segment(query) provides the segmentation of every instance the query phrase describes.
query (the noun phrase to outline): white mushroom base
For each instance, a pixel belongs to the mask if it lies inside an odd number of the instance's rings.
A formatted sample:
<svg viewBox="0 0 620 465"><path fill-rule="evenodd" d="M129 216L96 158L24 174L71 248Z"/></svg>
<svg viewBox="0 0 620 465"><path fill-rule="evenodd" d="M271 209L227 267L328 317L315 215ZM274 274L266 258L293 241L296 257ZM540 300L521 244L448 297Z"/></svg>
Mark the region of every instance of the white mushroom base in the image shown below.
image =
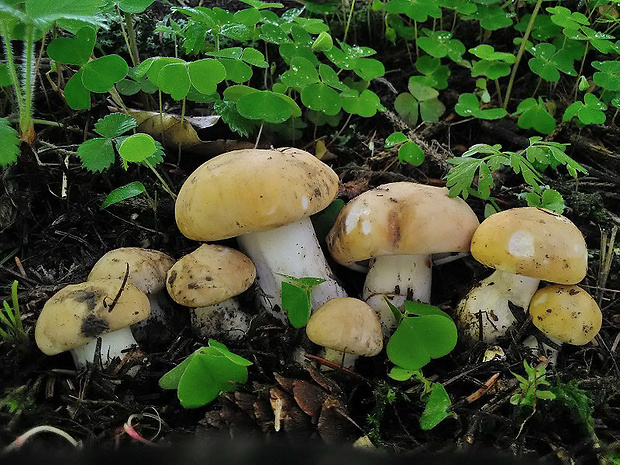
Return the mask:
<svg viewBox="0 0 620 465"><path fill-rule="evenodd" d="M282 321L288 321L285 312L276 310L282 308L282 282L287 280L285 275L297 278L308 277L322 278L326 281L312 289L312 310L316 309L329 300L338 297L346 297L346 293L337 281L324 256L317 239L310 218L308 217L297 222L274 229L266 231L245 234L237 238L241 249L255 264L257 275L257 283L263 294L261 298L263 307Z"/></svg>
<svg viewBox="0 0 620 465"><path fill-rule="evenodd" d="M396 326L396 320L390 308L386 302L386 298L396 307L402 311L405 300L429 303L431 295L432 272L431 257L425 254L417 255L389 255L377 257L371 267L366 278L363 290L362 298L379 316L384 337L388 337Z"/></svg>
<svg viewBox="0 0 620 465"><path fill-rule="evenodd" d="M192 330L200 337L206 339L213 338L217 339L222 338L231 341L237 341L243 338L246 334L250 325L250 316L241 310L237 299L232 298L223 302L209 306L190 309Z"/></svg>
<svg viewBox="0 0 620 465"><path fill-rule="evenodd" d="M457 309L457 323L464 338L469 342L482 342L493 344L511 328L515 325L517 321L510 308L509 303L522 308L527 312L531 300L539 285L538 279L496 270L493 274L483 280L467 294L465 298L459 302Z"/></svg>
<svg viewBox="0 0 620 465"><path fill-rule="evenodd" d="M102 367L107 368L115 357L122 360L128 350L138 346L137 342L134 338L130 327L126 327L115 331L103 334L99 336L83 346L70 350L76 366L79 370L89 364L94 363L97 345L97 339L101 339L101 346L100 350Z"/></svg>

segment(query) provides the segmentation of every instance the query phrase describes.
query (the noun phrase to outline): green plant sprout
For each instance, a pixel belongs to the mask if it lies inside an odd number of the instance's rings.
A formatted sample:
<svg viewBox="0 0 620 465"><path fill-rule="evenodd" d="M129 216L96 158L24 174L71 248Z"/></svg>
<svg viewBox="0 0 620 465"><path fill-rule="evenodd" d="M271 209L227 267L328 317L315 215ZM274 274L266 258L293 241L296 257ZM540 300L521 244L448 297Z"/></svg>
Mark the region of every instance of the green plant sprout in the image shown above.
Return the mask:
<svg viewBox="0 0 620 465"><path fill-rule="evenodd" d="M312 307L312 288L326 281L324 278L306 277L298 278L291 276L280 274L289 281L282 281L282 305L283 309L287 314L292 327L299 328L305 327L311 315Z"/></svg>
<svg viewBox="0 0 620 465"><path fill-rule="evenodd" d="M248 375L247 367L253 364L244 358L229 351L227 347L223 344L211 339L208 343L208 347L201 347L190 355L177 366L162 376L159 381L160 389L176 389L179 401L184 408L197 408L208 404L217 398L220 393L234 391L239 383L247 383Z"/></svg>
<svg viewBox="0 0 620 465"><path fill-rule="evenodd" d="M414 126L418 123L418 115L422 121L438 121L445 111L445 106L438 99L439 92L428 84L435 82L427 76L413 76L409 78L408 87L409 93L402 93L397 96L394 103L394 108L401 118L408 124Z"/></svg>
<svg viewBox="0 0 620 465"><path fill-rule="evenodd" d="M527 186L537 195L544 195L542 188L542 175L540 171L550 168L556 169L560 166L564 166L570 175L575 179L579 173L587 174L587 170L564 152L569 144L563 144L543 141L541 137L531 137L529 146L519 152L501 152L501 145L490 146L486 144L475 144L460 157L454 157L448 161L455 166L448 171L446 185L450 189L449 196L461 195L465 199L470 195L492 203L491 191L494 184L492 173L504 166L511 168L515 174L520 174ZM548 201L547 208L552 207L557 212L560 205L556 194L547 194L544 200ZM530 201L534 200L530 195Z"/></svg>
<svg viewBox="0 0 620 465"><path fill-rule="evenodd" d="M28 332L24 327L21 317L17 292L18 282L16 279L12 284L11 289L11 305L7 301L3 301L3 307L0 311L0 337L4 340L12 344L19 344L25 342L28 336Z"/></svg>
<svg viewBox="0 0 620 465"><path fill-rule="evenodd" d="M514 115L519 115L517 124L520 128L527 129L533 129L542 134L549 134L555 130L556 124L554 117L549 112L541 97L537 98L539 99L528 98L520 102Z"/></svg>
<svg viewBox="0 0 620 465"><path fill-rule="evenodd" d="M398 145L398 159L401 164L409 164L413 166L418 166L422 164L424 160L424 152L418 145L401 132L395 132L386 138L385 143L385 148L390 148Z"/></svg>
<svg viewBox="0 0 620 465"><path fill-rule="evenodd" d="M546 388L551 384L546 377L546 367L543 363L536 366L531 366L526 360L523 363L527 378L516 373L512 373L519 383L517 391L511 396L510 401L511 404L522 408L529 407L536 411L537 400L552 400L556 398L555 394Z"/></svg>

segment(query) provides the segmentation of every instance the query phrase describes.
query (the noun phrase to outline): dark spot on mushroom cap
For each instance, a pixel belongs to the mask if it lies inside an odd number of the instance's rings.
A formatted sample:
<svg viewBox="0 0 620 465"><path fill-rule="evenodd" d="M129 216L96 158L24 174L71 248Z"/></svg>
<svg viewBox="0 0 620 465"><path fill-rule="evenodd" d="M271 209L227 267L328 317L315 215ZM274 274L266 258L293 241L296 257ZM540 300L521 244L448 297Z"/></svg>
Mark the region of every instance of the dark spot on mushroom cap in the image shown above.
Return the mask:
<svg viewBox="0 0 620 465"><path fill-rule="evenodd" d="M546 313L552 313L552 309L548 308L547 310L546 308Z"/></svg>
<svg viewBox="0 0 620 465"><path fill-rule="evenodd" d="M93 311L96 307L101 299L100 293L90 289L83 289L74 291L71 296L73 300L79 303L85 302L89 311Z"/></svg>
<svg viewBox="0 0 620 465"><path fill-rule="evenodd" d="M171 287L173 285L175 280L177 276L177 274L176 270L172 270L169 275L168 279L168 283Z"/></svg>
<svg viewBox="0 0 620 465"><path fill-rule="evenodd" d="M86 337L95 337L101 334L106 331L109 327L108 323L104 320L94 315L88 315L83 321L81 327L81 333Z"/></svg>
<svg viewBox="0 0 620 465"><path fill-rule="evenodd" d="M569 292L569 295L573 296L578 294L581 292L577 289L573 288L571 288Z"/></svg>
<svg viewBox="0 0 620 465"><path fill-rule="evenodd" d="M187 286L188 289L199 289L201 287L198 283L194 282L189 282Z"/></svg>

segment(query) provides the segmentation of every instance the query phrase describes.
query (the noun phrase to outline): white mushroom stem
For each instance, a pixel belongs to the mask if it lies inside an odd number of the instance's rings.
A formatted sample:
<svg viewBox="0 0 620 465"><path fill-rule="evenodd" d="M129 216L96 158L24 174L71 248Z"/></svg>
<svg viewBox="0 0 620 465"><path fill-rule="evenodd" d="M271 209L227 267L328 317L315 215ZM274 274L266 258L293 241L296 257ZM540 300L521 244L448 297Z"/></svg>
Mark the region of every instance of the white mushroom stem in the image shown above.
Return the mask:
<svg viewBox="0 0 620 465"><path fill-rule="evenodd" d="M510 307L508 302L527 311L531 298L537 290L539 283L537 279L497 270L492 274L483 280L467 294L465 298L459 302L457 310L457 323L461 329L463 337L472 342L483 342L492 344L496 342L498 337L503 336L517 321Z"/></svg>
<svg viewBox="0 0 620 465"><path fill-rule="evenodd" d="M556 365L557 363L559 351L560 349L553 347L543 342L538 340L534 335L530 335L523 341L523 345L531 349L536 356L540 357L541 355L545 357L548 361L548 365ZM561 347L563 341L547 336L549 340Z"/></svg>
<svg viewBox="0 0 620 465"><path fill-rule="evenodd" d="M362 298L379 316L384 337L388 337L396 326L396 321L393 314L384 298L389 299L393 305L402 310L405 300L429 303L431 294L432 271L430 255L420 254L417 255L386 255L377 257L371 267L365 281Z"/></svg>
<svg viewBox="0 0 620 465"><path fill-rule="evenodd" d="M346 292L337 281L324 256L317 239L310 218L308 217L297 222L274 229L266 231L245 234L237 238L243 252L250 257L255 265L257 273L257 283L263 293L263 306L281 320L286 322L286 316L282 311L278 312L276 308L282 309L282 296L281 292L282 284L286 279L282 274L298 278L307 277L324 278L326 281L312 289L312 310L316 309L329 300L338 297L346 297Z"/></svg>
<svg viewBox="0 0 620 465"><path fill-rule="evenodd" d="M108 366L115 357L122 359L128 350L138 345L132 334L130 327L126 327L121 329L107 333L101 335L84 345L71 350L76 367L80 369L94 362L97 345L97 339L101 338L101 361L104 368Z"/></svg>
<svg viewBox="0 0 620 465"><path fill-rule="evenodd" d="M192 328L199 337L206 339L222 337L231 341L237 341L244 337L248 330L250 325L250 316L241 309L236 298L230 298L220 303L209 306L194 308L190 311Z"/></svg>

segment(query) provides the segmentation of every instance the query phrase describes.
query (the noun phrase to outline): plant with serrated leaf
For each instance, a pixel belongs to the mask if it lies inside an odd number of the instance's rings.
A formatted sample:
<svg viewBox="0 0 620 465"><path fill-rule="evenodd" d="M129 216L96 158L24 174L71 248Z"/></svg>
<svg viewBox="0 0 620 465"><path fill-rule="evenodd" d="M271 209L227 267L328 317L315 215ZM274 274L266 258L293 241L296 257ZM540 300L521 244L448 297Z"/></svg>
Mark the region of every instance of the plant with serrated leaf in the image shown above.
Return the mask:
<svg viewBox="0 0 620 465"><path fill-rule="evenodd" d="M282 309L286 312L292 326L296 328L302 328L306 325L311 315L312 309L312 288L321 284L327 280L322 278L308 277L299 278L287 275L279 274L287 279L282 282Z"/></svg>
<svg viewBox="0 0 620 465"><path fill-rule="evenodd" d="M523 362L526 377L517 373L512 373L519 383L517 390L510 398L510 403L520 408L527 407L535 409L538 400L552 400L557 397L549 388L551 383L546 377L546 367L543 363L535 366L530 365L527 361Z"/></svg>
<svg viewBox="0 0 620 465"><path fill-rule="evenodd" d="M253 363L230 351L225 345L210 338L207 347L201 347L191 354L177 366L162 376L159 381L159 386L163 389L177 389L177 396L183 408L197 408L209 404L217 398L220 393L234 391L239 383L245 383L248 378L248 367Z"/></svg>
<svg viewBox="0 0 620 465"><path fill-rule="evenodd" d="M446 177L446 184L449 189L449 195L453 197L459 195L466 199L470 194L485 201L492 201L491 192L494 186L493 173L503 167L510 167L514 173L521 176L526 185L537 194L541 195L542 171L548 168L556 169L563 165L572 177L576 178L579 173L587 174L587 170L564 152L568 144L543 141L541 137L531 137L529 146L519 152L502 151L500 145L475 144L460 157L454 157L448 161L455 166L450 169Z"/></svg>

